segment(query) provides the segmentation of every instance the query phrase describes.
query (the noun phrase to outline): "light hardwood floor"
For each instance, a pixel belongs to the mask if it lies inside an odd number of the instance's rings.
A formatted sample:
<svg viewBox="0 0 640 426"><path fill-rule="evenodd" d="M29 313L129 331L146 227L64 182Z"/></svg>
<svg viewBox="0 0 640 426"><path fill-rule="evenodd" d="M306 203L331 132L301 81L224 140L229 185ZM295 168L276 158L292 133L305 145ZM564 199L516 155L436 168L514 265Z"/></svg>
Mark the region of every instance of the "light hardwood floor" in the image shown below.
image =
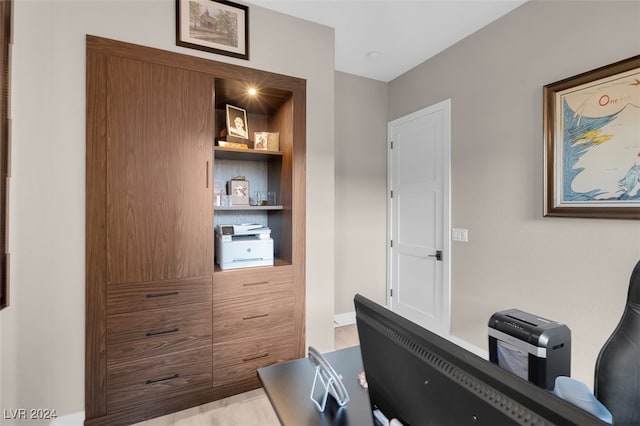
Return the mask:
<svg viewBox="0 0 640 426"><path fill-rule="evenodd" d="M348 325L334 328L334 343L336 350L354 346L359 345L359 340L356 325L352 324L353 325Z"/></svg>
<svg viewBox="0 0 640 426"><path fill-rule="evenodd" d="M136 426L168 426L172 425L189 426L280 426L279 422L266 395L262 389L255 390L203 405L136 424ZM334 342L336 350L354 346L359 344L356 326L351 325L334 328Z"/></svg>

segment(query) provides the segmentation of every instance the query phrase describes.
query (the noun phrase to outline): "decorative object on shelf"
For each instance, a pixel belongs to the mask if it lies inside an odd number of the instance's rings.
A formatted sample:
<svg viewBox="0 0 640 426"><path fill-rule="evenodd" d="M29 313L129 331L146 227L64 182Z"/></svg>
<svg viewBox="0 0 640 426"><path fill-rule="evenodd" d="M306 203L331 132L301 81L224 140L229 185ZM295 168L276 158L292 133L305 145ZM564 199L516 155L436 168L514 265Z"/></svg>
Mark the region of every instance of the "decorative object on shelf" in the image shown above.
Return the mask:
<svg viewBox="0 0 640 426"><path fill-rule="evenodd" d="M219 206L228 205L228 196L226 195L226 191L224 181L216 179L214 181L214 206ZM226 197L227 201L227 204L223 204L223 197Z"/></svg>
<svg viewBox="0 0 640 426"><path fill-rule="evenodd" d="M640 115L640 55L547 85L543 89L544 108L545 162L545 216L640 219Z"/></svg>
<svg viewBox="0 0 640 426"><path fill-rule="evenodd" d="M236 176L229 181L228 191L229 197L229 205L249 205L249 181L243 176Z"/></svg>
<svg viewBox="0 0 640 426"><path fill-rule="evenodd" d="M256 195L257 203L258 206L267 206L265 205L273 206L277 204L277 197L276 192L272 191L258 191Z"/></svg>
<svg viewBox="0 0 640 426"><path fill-rule="evenodd" d="M230 196L225 194L219 193L220 194L215 194L214 201L214 207L228 207L232 205L231 202Z"/></svg>
<svg viewBox="0 0 640 426"><path fill-rule="evenodd" d="M279 145L279 132L271 132L269 133L268 134L268 138L267 142L269 151L278 151L280 150Z"/></svg>
<svg viewBox="0 0 640 426"><path fill-rule="evenodd" d="M266 132L255 132L254 135L254 149L259 150L267 150L268 148L268 140L269 134Z"/></svg>
<svg viewBox="0 0 640 426"><path fill-rule="evenodd" d="M230 105L226 105L226 112L227 134L231 136L244 139L248 139L249 137L247 118L246 110L241 108Z"/></svg>
<svg viewBox="0 0 640 426"><path fill-rule="evenodd" d="M279 151L279 132L254 132L254 149L259 150Z"/></svg>
<svg viewBox="0 0 640 426"><path fill-rule="evenodd" d="M225 184L224 180L216 179L214 179L214 193L217 194L226 194L226 191Z"/></svg>
<svg viewBox="0 0 640 426"><path fill-rule="evenodd" d="M216 145L227 148L242 149L248 149L248 145L245 143L229 142L231 141L218 140Z"/></svg>
<svg viewBox="0 0 640 426"><path fill-rule="evenodd" d="M249 51L248 21L249 15L248 6L224 0L176 0L176 45L247 60L249 60Z"/></svg>

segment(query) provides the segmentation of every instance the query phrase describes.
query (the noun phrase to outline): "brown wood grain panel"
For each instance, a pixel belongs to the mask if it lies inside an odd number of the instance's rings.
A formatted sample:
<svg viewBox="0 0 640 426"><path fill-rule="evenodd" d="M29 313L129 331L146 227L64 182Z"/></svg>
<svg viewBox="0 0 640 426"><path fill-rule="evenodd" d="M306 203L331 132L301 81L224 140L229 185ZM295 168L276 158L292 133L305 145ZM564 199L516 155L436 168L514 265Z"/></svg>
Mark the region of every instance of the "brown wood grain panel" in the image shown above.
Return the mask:
<svg viewBox="0 0 640 426"><path fill-rule="evenodd" d="M268 267L252 268L215 272L213 278L213 301L217 302L222 300L231 298L235 299L240 298L255 298L275 292L289 291L293 291L293 271L291 266L281 266L279 267Z"/></svg>
<svg viewBox="0 0 640 426"><path fill-rule="evenodd" d="M256 81L256 79L250 82L234 79L226 79L218 78L216 81L216 108L224 108L225 104L234 104L242 100L243 107L247 107L247 110L262 115L266 118L279 108L286 99L290 98L291 94L290 90L272 87ZM247 98L247 93L248 85L256 89L257 94Z"/></svg>
<svg viewBox="0 0 640 426"><path fill-rule="evenodd" d="M170 354L165 356L148 358L142 360L109 367L107 378L107 405L108 411L113 412L130 408L143 407L147 403L157 403L163 399L169 399L201 390L211 389L212 383L212 353L210 347L201 349Z"/></svg>
<svg viewBox="0 0 640 426"><path fill-rule="evenodd" d="M108 178L107 239L109 283L150 281L208 275L212 273L212 191L209 173L212 160L213 132L213 78L204 74L134 60L110 57L108 67L109 113L107 174Z"/></svg>
<svg viewBox="0 0 640 426"><path fill-rule="evenodd" d="M130 283L113 284L107 287L107 314L110 315L138 310L144 310L206 302L212 300L212 275L190 279L164 281L160 282Z"/></svg>
<svg viewBox="0 0 640 426"><path fill-rule="evenodd" d="M239 339L213 345L213 387L231 385L235 382L256 378L256 369L291 360L296 358L295 344L290 334L272 334L261 338Z"/></svg>
<svg viewBox="0 0 640 426"><path fill-rule="evenodd" d="M220 343L240 337L247 339L259 338L271 334L283 334L291 336L293 332L294 316L294 299L292 291L270 293L262 296L246 297L216 301L213 305L213 343Z"/></svg>
<svg viewBox="0 0 640 426"><path fill-rule="evenodd" d="M212 341L212 303L205 303L142 311L135 311L123 314L111 315L107 317L107 344L108 348L107 365L135 360L145 357L154 356L204 347L211 347Z"/></svg>
<svg viewBox="0 0 640 426"><path fill-rule="evenodd" d="M257 132L262 132L269 131L269 116L262 114L258 114L247 112L247 122L249 126L249 139L253 142L251 145L252 149L254 147L253 143L255 142L254 133Z"/></svg>
<svg viewBox="0 0 640 426"><path fill-rule="evenodd" d="M86 268L85 285L85 410L87 418L96 417L106 414L106 310L105 291L107 278L106 271L106 99L106 56L87 50L86 70L86 215L85 264Z"/></svg>
<svg viewBox="0 0 640 426"><path fill-rule="evenodd" d="M90 35L86 35L87 46L97 52L101 52L108 55L140 60L148 62L210 74L220 79L228 79L255 85L258 89L262 87L285 90L296 91L306 89L306 80L303 79L237 65L219 62L193 56L181 54L101 37Z"/></svg>
<svg viewBox="0 0 640 426"><path fill-rule="evenodd" d="M266 161L270 163L281 161L282 152L276 151L262 151L243 149L237 149L215 146L214 149L215 159L224 159L246 161Z"/></svg>
<svg viewBox="0 0 640 426"><path fill-rule="evenodd" d="M306 147L306 81L293 93L293 137L294 143L292 147L293 156L292 165L292 174L293 178L292 187L293 194L292 237L292 257L291 262L294 268L295 296L295 339L297 343L296 357L304 357L306 352L305 342L306 282L306 271L305 267L306 261Z"/></svg>
<svg viewBox="0 0 640 426"><path fill-rule="evenodd" d="M283 205L283 210L276 215L271 215L269 219L269 225L273 230L274 235L279 235L279 240L277 256L287 262L291 263L292 259L293 246L292 223L294 211L293 206L293 181L295 177L292 174L293 125L292 99L290 97L273 116L270 125L270 131L279 132L280 149L283 153L282 161L276 167L269 167L269 190L278 192L279 203Z"/></svg>

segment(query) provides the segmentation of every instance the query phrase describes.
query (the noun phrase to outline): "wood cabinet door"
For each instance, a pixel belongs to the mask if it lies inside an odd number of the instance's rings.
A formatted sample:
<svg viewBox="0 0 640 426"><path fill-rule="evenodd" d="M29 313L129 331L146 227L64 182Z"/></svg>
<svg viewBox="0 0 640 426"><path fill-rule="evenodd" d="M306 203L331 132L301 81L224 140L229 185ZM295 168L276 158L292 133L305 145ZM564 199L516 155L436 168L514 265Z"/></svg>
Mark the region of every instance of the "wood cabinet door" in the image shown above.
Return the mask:
<svg viewBox="0 0 640 426"><path fill-rule="evenodd" d="M108 283L152 281L210 275L213 268L213 219L211 169L214 134L213 78L206 74L158 64L112 56L108 59L107 72L107 259Z"/></svg>

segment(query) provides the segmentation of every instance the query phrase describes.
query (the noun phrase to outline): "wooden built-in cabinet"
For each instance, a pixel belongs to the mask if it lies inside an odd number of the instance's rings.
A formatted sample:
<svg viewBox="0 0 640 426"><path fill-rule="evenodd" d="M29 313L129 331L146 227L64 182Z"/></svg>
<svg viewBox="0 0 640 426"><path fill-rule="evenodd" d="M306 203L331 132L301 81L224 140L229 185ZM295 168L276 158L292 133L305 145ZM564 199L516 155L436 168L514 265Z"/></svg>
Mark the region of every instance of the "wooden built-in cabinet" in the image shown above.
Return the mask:
<svg viewBox="0 0 640 426"><path fill-rule="evenodd" d="M269 365L289 360L296 351L295 343L304 336L291 337L302 331L295 319L301 314L296 312L296 304L292 268L284 265L265 274L262 268L254 268L215 275L213 330L213 353L216 360L213 371L214 382L226 386L240 386L244 391L258 387L258 380L254 370L264 365Z"/></svg>
<svg viewBox="0 0 640 426"><path fill-rule="evenodd" d="M86 424L130 424L259 387L255 369L304 356L305 160L306 84L305 80L87 35L86 294L86 363L85 400ZM216 223L238 223L248 218L271 227L276 259L273 266L222 271L214 263L214 227ZM215 138L224 127L226 103L246 109L250 131L279 132L280 151L237 150L215 146ZM274 206L213 207L214 180L226 169L258 176L251 191L265 190L278 192L278 203ZM250 85L259 91L255 98L247 98L246 91Z"/></svg>

